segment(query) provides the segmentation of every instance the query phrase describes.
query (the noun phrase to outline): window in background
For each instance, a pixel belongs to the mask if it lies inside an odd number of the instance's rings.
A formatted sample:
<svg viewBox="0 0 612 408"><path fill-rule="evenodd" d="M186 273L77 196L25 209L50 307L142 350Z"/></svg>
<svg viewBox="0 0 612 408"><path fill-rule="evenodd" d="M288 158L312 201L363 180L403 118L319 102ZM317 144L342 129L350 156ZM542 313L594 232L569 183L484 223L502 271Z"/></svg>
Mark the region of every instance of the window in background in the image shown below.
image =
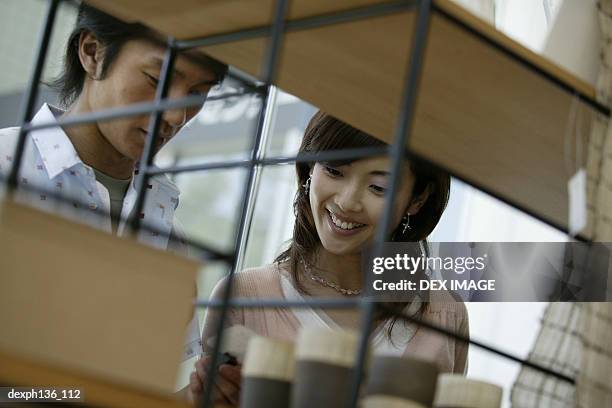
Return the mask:
<svg viewBox="0 0 612 408"><path fill-rule="evenodd" d="M566 235L552 228L466 184L453 180L449 205L438 227L433 234L433 241L473 241L558 242L567 241ZM471 303L467 305L469 313L471 335L475 338L498 347L526 359L535 340L546 303L525 303ZM516 41L536 52L543 52L549 31L564 0L454 0L491 23L498 29ZM472 347L470 351L468 376L499 384L504 387L503 407L509 407L510 389L520 369L519 364L495 357L491 354Z"/></svg>
<svg viewBox="0 0 612 408"><path fill-rule="evenodd" d="M0 19L0 52L2 56L2 63L0 79L0 128L18 125L22 95L29 80L33 65L37 43L48 1L40 0L2 0ZM65 44L74 24L76 17L76 7L70 2L60 2L43 73L44 80L48 81L56 77L61 72ZM55 103L55 93L43 85L40 90L40 100Z"/></svg>

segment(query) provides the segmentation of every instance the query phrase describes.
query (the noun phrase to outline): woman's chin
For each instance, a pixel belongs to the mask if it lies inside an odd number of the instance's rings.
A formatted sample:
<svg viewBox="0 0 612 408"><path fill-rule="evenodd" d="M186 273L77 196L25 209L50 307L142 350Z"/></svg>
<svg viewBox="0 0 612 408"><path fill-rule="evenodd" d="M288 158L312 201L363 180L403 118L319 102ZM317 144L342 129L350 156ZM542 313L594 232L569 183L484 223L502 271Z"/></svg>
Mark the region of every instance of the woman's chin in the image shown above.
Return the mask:
<svg viewBox="0 0 612 408"><path fill-rule="evenodd" d="M347 243L330 242L331 241L323 241L322 244L323 248L328 252L334 255L340 256L361 255L361 246L353 244L347 245Z"/></svg>

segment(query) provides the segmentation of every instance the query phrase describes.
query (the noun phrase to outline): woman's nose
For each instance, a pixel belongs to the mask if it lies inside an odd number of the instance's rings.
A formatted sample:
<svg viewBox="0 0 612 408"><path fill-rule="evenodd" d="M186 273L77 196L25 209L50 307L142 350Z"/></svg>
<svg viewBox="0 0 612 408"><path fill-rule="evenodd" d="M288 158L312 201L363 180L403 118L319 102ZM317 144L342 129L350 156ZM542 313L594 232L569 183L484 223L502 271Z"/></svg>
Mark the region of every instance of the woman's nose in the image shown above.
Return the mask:
<svg viewBox="0 0 612 408"><path fill-rule="evenodd" d="M358 188L351 186L347 186L338 193L336 197L336 203L341 210L345 212L357 212L362 211L361 194Z"/></svg>

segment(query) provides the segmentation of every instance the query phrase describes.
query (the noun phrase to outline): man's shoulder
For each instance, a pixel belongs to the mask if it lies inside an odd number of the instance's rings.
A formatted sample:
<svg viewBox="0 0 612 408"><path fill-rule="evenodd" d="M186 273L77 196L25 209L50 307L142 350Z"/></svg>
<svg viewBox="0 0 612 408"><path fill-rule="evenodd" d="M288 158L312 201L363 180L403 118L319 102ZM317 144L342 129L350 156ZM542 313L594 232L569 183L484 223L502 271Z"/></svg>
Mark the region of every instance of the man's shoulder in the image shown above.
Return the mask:
<svg viewBox="0 0 612 408"><path fill-rule="evenodd" d="M0 147L4 148L6 146L13 145L16 143L19 133L20 127L9 127L0 129Z"/></svg>
<svg viewBox="0 0 612 408"><path fill-rule="evenodd" d="M4 174L8 169L11 165L12 159L16 146L19 133L19 127L12 127L0 129L0 173Z"/></svg>
<svg viewBox="0 0 612 408"><path fill-rule="evenodd" d="M160 186L164 187L166 192L173 196L178 197L180 194L180 190L172 180L165 174L158 174L151 177L150 180L156 181ZM157 166L153 165L152 166L153 169L159 169Z"/></svg>

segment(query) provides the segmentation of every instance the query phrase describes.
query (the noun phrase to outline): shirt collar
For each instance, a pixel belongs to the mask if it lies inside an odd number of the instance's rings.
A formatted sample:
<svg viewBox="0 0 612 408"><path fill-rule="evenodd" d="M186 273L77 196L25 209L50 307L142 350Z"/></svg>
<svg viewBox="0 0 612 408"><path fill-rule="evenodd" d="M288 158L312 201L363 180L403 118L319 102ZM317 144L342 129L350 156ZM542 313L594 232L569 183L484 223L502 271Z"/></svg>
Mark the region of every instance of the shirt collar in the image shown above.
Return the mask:
<svg viewBox="0 0 612 408"><path fill-rule="evenodd" d="M69 138L61 127L55 127L36 130L31 132L31 137L40 153L42 160L50 179L52 179L66 170L73 167L78 164L85 165L80 158ZM57 122L57 118L62 115L64 111L45 103L31 121L32 125ZM166 176L162 175L160 176L152 177L149 182L151 184L159 183L169 189L173 195L179 196L179 191L175 184Z"/></svg>
<svg viewBox="0 0 612 408"><path fill-rule="evenodd" d="M61 127L46 128L32 131L31 136L41 156L42 160L50 179L52 179L64 171L78 164L83 164L83 163L67 135ZM65 113L61 110L53 107L45 103L31 121L32 125L57 122L57 117Z"/></svg>

